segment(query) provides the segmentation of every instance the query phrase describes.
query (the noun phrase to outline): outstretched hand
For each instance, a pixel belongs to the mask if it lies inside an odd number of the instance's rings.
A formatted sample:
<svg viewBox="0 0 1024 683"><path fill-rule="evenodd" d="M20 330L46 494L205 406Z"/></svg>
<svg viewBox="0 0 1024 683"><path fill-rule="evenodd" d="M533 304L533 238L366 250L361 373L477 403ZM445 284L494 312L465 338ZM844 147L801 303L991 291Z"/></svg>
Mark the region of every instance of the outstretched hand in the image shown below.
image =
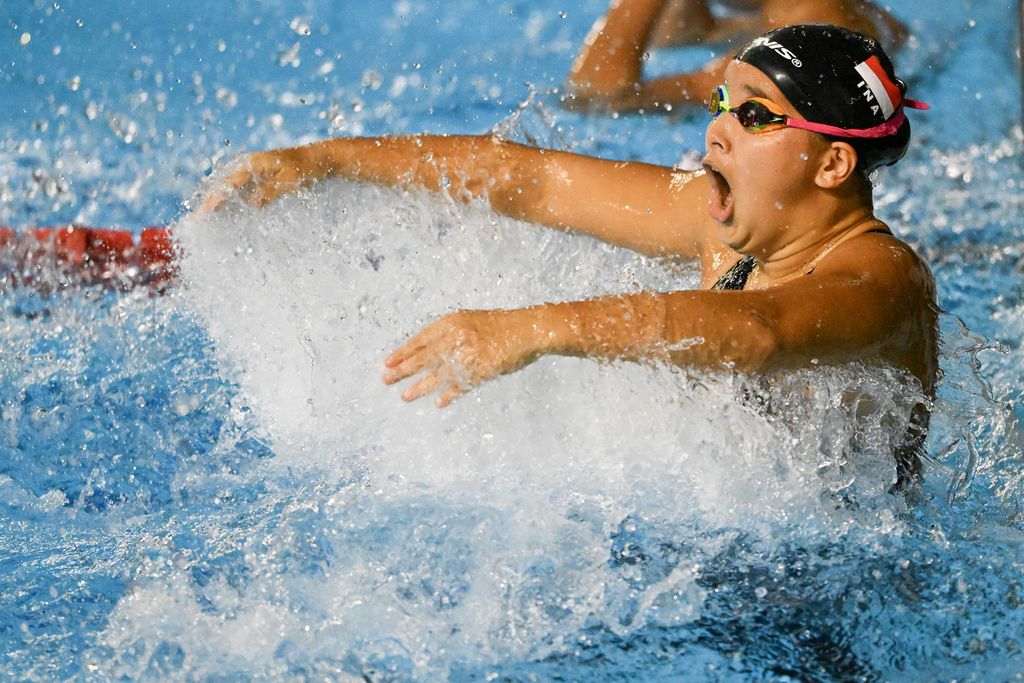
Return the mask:
<svg viewBox="0 0 1024 683"><path fill-rule="evenodd" d="M263 206L286 194L298 189L311 178L310 170L306 168L301 148L288 148L263 152L256 152L243 157L225 177L216 184L199 209L200 214L215 210L225 202L231 194L237 192L248 203L254 206Z"/></svg>
<svg viewBox="0 0 1024 683"><path fill-rule="evenodd" d="M390 385L422 372L421 377L401 394L404 400L411 401L438 390L437 407L445 407L462 394L489 379L515 370L533 361L540 353L537 331L529 309L486 311L459 311L449 314L430 324L385 358L384 383Z"/></svg>

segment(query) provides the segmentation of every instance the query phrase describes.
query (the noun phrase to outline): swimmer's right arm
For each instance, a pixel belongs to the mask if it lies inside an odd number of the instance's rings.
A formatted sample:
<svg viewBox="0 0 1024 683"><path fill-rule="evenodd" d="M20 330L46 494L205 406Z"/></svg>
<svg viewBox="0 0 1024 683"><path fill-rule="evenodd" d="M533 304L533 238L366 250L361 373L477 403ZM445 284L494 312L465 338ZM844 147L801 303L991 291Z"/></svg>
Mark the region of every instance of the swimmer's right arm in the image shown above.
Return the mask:
<svg viewBox="0 0 1024 683"><path fill-rule="evenodd" d="M709 229L703 179L691 183L696 174L635 162L619 162L521 145L493 136L423 136L330 139L304 146L249 155L206 200L201 211L213 210L236 190L249 204L264 205L287 193L326 178L337 177L395 187L419 187L448 194L459 200L486 199L497 213L565 230L579 232L650 255L696 257Z"/></svg>

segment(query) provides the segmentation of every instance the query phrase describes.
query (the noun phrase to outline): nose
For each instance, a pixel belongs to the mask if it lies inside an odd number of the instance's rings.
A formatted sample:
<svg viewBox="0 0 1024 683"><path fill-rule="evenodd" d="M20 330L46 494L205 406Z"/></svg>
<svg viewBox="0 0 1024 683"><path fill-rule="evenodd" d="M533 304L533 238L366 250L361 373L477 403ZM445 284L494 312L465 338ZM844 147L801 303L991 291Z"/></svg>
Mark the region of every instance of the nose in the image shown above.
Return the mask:
<svg viewBox="0 0 1024 683"><path fill-rule="evenodd" d="M726 119L731 118L726 115L720 115L711 120L706 130L706 147L709 152L713 149L720 151L727 151L729 148L727 125Z"/></svg>

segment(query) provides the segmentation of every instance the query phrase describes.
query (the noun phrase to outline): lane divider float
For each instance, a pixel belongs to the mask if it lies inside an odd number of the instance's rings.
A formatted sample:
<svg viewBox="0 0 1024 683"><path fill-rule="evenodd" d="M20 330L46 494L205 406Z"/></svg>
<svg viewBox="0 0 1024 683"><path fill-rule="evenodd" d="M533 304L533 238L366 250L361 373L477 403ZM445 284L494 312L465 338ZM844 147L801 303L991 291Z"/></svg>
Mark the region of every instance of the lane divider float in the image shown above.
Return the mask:
<svg viewBox="0 0 1024 683"><path fill-rule="evenodd" d="M177 277L176 254L172 233L166 227L146 227L136 236L132 231L70 225L62 227L49 227L20 230L0 226L0 292L4 285L55 288L71 286L104 285L117 289L127 290L144 284L162 292Z"/></svg>

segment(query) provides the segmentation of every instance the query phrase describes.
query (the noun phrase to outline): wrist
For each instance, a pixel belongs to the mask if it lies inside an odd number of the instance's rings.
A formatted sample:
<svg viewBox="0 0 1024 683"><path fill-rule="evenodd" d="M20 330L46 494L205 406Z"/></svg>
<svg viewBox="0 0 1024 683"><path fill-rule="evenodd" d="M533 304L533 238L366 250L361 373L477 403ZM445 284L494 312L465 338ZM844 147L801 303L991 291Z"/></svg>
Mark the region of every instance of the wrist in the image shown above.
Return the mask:
<svg viewBox="0 0 1024 683"><path fill-rule="evenodd" d="M564 318L565 312L561 310L567 304L545 304L527 308L504 311L501 313L506 316L506 333L510 341L523 349L525 355L535 357L546 354L563 353L573 345L573 335Z"/></svg>

